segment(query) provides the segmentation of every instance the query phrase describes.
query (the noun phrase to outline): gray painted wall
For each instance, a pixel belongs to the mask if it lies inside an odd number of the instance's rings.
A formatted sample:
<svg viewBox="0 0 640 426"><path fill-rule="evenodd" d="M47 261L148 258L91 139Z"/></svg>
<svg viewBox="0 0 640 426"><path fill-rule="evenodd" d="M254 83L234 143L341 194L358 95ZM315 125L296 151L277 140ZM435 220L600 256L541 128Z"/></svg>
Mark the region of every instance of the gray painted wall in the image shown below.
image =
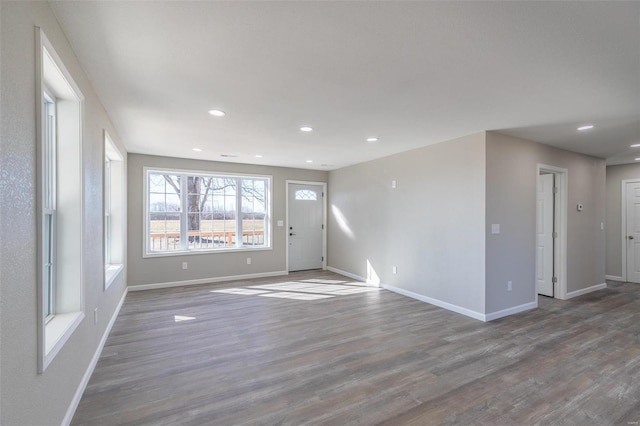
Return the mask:
<svg viewBox="0 0 640 426"><path fill-rule="evenodd" d="M363 277L368 275L368 263L382 283L484 314L485 183L485 133L477 134L333 171L329 175L329 266ZM391 189L391 180L397 180L397 189ZM393 265L397 266L397 275L392 274Z"/></svg>
<svg viewBox="0 0 640 426"><path fill-rule="evenodd" d="M612 276L620 278L623 276L622 263L622 230L621 215L622 189L621 191L622 180L635 179L640 179L640 164L624 164L626 165L607 166L606 171L606 274Z"/></svg>
<svg viewBox="0 0 640 426"><path fill-rule="evenodd" d="M103 129L107 130L123 152L118 136L46 2L4 2L0 3L1 13L0 85L2 93L0 127L1 146L0 165L0 256L2 263L0 270L0 332L2 352L0 363L0 424L5 426L42 425L57 425L61 423L76 391L125 289L124 273L104 292L103 287L104 274L102 225ZM35 168L36 108L35 78L35 25L42 28L85 96L83 134L84 200L84 286L86 317L43 374L37 375L36 253ZM98 307L99 321L94 326L92 311Z"/></svg>
<svg viewBox="0 0 640 426"><path fill-rule="evenodd" d="M135 154L130 154L128 160L128 195L128 221L129 225L128 244L128 285L156 284L251 274L286 271L286 227L276 227L277 220L286 220L286 180L297 180L327 182L327 172L286 168L183 159ZM144 167L154 167L206 171L271 175L273 188L273 221L272 250L195 254L149 258L143 258L144 208L145 197L143 191ZM181 269L182 262L188 262L188 270ZM252 265L246 265L246 257L252 257Z"/></svg>
<svg viewBox="0 0 640 426"><path fill-rule="evenodd" d="M599 228L605 217L605 160L570 152L488 131L486 142L487 153L486 220L487 233L486 256L486 290L487 312L490 313L535 301L535 271L536 167L539 163L568 169L567 291L571 292L605 282L605 246L604 231ZM491 224L501 224L501 235L491 235ZM513 280L513 291L507 292L507 280ZM576 203L581 203L585 206L583 212L577 212Z"/></svg>

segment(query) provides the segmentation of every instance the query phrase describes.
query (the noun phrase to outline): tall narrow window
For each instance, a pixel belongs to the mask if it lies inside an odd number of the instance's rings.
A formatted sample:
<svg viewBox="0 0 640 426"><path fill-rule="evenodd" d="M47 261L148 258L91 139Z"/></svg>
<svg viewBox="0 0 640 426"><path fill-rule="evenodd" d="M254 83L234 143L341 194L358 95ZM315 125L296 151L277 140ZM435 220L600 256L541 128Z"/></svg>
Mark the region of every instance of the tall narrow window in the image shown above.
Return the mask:
<svg viewBox="0 0 640 426"><path fill-rule="evenodd" d="M55 249L56 245L56 154L56 105L53 97L45 90L43 97L43 114L44 112L42 159L43 189L42 227L43 231L42 258L43 301L45 321L50 321L55 314L56 286L56 271L55 267L56 261Z"/></svg>
<svg viewBox="0 0 640 426"><path fill-rule="evenodd" d="M36 38L39 49L36 59L37 115L37 159L38 165L37 196L38 216L37 231L38 253L38 371L42 373L68 340L84 317L83 278L83 212L82 113L83 95L52 46L40 29L36 30Z"/></svg>
<svg viewBox="0 0 640 426"><path fill-rule="evenodd" d="M124 266L124 191L123 187L124 179L124 157L105 130L104 135L104 203L104 236L105 290L109 287Z"/></svg>
<svg viewBox="0 0 640 426"><path fill-rule="evenodd" d="M105 263L106 269L108 269L111 262L111 249L112 245L111 230L111 200L112 196L111 191L111 165L112 161L107 155L105 158L104 185L104 241Z"/></svg>

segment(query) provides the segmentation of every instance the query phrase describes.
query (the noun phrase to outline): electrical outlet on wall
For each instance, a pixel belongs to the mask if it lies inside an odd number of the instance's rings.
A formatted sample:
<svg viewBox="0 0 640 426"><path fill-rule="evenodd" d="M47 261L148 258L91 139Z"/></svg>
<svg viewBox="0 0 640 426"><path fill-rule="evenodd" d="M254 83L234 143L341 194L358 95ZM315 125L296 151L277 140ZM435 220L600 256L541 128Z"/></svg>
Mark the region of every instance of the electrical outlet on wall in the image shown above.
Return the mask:
<svg viewBox="0 0 640 426"><path fill-rule="evenodd" d="M247 257L246 260L247 265L251 265L252 260L251 257Z"/></svg>
<svg viewBox="0 0 640 426"><path fill-rule="evenodd" d="M395 266L392 267L392 272L393 274L397 274L397 267Z"/></svg>
<svg viewBox="0 0 640 426"><path fill-rule="evenodd" d="M512 281L508 281L507 284L507 289L508 291L512 291Z"/></svg>
<svg viewBox="0 0 640 426"><path fill-rule="evenodd" d="M184 270L188 269L188 263L186 262L182 262L182 269Z"/></svg>

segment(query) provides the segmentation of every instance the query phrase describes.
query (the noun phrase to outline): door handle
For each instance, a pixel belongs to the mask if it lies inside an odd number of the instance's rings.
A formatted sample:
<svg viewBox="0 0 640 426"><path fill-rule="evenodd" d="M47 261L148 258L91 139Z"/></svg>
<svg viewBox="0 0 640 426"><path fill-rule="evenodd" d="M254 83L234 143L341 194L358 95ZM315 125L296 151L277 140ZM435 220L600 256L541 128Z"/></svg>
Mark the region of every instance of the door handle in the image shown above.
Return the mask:
<svg viewBox="0 0 640 426"><path fill-rule="evenodd" d="M635 238L633 237L635 236L632 235L628 236L629 241L630 240L633 240Z"/></svg>
<svg viewBox="0 0 640 426"><path fill-rule="evenodd" d="M296 234L292 232L291 231L289 235L291 236L295 236Z"/></svg>

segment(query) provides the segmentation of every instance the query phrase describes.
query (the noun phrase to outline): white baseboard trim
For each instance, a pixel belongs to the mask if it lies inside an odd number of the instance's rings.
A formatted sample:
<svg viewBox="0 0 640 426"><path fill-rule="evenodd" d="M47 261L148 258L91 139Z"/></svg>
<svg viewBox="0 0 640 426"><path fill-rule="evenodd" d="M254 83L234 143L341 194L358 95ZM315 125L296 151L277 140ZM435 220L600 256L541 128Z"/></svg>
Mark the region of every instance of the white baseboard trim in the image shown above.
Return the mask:
<svg viewBox="0 0 640 426"><path fill-rule="evenodd" d="M125 286L125 290L107 326L97 348L89 365L87 368L68 408L65 416L61 424L63 426L68 426L71 422L79 403L93 373L101 354L105 344L122 306L128 293L128 289Z"/></svg>
<svg viewBox="0 0 640 426"><path fill-rule="evenodd" d="M625 282L625 279L621 276L606 275L605 278L608 280L623 282Z"/></svg>
<svg viewBox="0 0 640 426"><path fill-rule="evenodd" d="M485 321L491 321L500 318L515 314L539 307L536 301L534 301L502 310L491 313L485 315Z"/></svg>
<svg viewBox="0 0 640 426"><path fill-rule="evenodd" d="M179 287L192 285L205 284L217 282L244 280L249 279L271 277L289 275L288 271L276 271L272 272L260 273L237 275L233 276L217 277L181 281L158 283L147 284L128 286L129 291L137 291L155 289L174 287Z"/></svg>
<svg viewBox="0 0 640 426"><path fill-rule="evenodd" d="M606 283L602 283L600 284L594 285L590 287L566 293L566 299L570 299L579 296L595 291L597 291L608 287Z"/></svg>
<svg viewBox="0 0 640 426"><path fill-rule="evenodd" d="M482 321L486 321L484 314L477 312L455 305L422 295L404 289L384 284L381 287L390 291L425 302L451 311L476 319Z"/></svg>
<svg viewBox="0 0 640 426"><path fill-rule="evenodd" d="M340 269L329 266L328 265L326 269L330 271L347 277L361 282L366 282L366 278L360 276Z"/></svg>

